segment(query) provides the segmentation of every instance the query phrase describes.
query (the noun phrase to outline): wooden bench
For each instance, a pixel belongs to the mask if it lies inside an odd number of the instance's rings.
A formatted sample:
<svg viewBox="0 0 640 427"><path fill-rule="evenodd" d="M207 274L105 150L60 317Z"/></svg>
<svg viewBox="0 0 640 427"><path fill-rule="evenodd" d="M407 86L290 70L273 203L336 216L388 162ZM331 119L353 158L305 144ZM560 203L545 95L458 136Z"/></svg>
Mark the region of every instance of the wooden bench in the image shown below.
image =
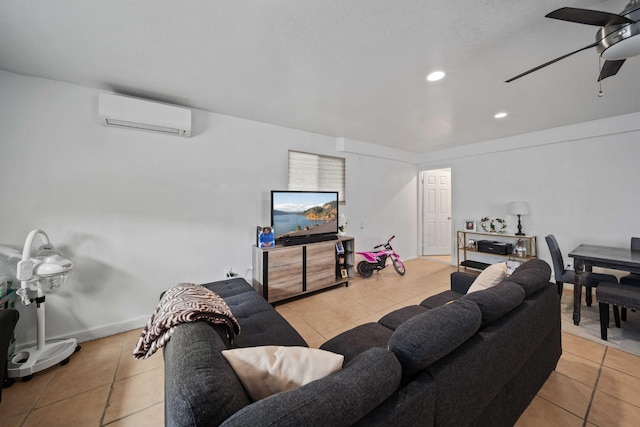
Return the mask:
<svg viewBox="0 0 640 427"><path fill-rule="evenodd" d="M601 338L607 341L607 330L609 322L609 305L613 305L615 323L616 327L620 328L620 318L619 307L622 307L622 319L626 321L626 309L640 309L640 286L635 284L631 284L607 282L600 282L596 290L596 298L599 303L599 312L601 332Z"/></svg>

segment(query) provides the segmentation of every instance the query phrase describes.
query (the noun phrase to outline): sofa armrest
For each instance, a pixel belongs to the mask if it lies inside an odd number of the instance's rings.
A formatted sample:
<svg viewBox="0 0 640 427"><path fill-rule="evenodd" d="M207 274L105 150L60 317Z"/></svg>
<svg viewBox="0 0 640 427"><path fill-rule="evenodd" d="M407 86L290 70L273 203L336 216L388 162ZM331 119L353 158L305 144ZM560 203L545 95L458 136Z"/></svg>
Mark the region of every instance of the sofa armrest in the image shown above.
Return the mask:
<svg viewBox="0 0 640 427"><path fill-rule="evenodd" d="M251 402L233 369L220 352L228 347L216 331L216 326L200 321L178 325L163 350L165 379L165 425L171 427L188 427L204 425L218 425Z"/></svg>
<svg viewBox="0 0 640 427"><path fill-rule="evenodd" d="M451 290L455 291L462 294L466 294L469 288L474 281L478 276L474 274L463 272L452 272L451 275Z"/></svg>

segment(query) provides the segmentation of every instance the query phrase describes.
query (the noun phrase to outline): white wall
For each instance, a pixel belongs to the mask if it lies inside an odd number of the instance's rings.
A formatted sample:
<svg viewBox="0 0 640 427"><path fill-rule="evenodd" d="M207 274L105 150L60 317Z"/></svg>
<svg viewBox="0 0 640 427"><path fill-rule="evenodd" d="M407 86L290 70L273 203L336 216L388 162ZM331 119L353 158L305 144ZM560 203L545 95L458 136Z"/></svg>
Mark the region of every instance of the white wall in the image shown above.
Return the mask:
<svg viewBox="0 0 640 427"><path fill-rule="evenodd" d="M485 216L506 218L510 232L516 232L517 218L508 213L507 206L510 201L526 201L530 204L531 215L521 217L525 233L538 236L538 249L541 257L550 263L551 259L544 237L549 234L555 234L565 258L565 264L572 264L572 260L566 256L573 248L582 243L629 247L631 236L640 236L640 113L627 115L497 140L423 155L419 166L419 170L452 167L452 204L454 229L461 229L464 219L479 219Z"/></svg>
<svg viewBox="0 0 640 427"><path fill-rule="evenodd" d="M347 158L347 203L341 208L349 218L348 234L356 237L356 250L365 250L396 233L396 249L406 258L416 257L416 199L417 185L415 164L337 150L336 138L201 111L193 110L193 137L185 138L131 130L107 128L99 124L97 113L98 90L0 71L0 200L0 244L21 247L31 228L45 229L54 244L76 263L67 287L47 297L47 338L71 336L86 340L143 326L156 306L160 292L179 282L206 282L220 280L228 267L250 279L251 245L255 243L255 226L268 224L270 190L287 188L287 150L292 149ZM35 340L35 307L22 307L17 333L19 345Z"/></svg>

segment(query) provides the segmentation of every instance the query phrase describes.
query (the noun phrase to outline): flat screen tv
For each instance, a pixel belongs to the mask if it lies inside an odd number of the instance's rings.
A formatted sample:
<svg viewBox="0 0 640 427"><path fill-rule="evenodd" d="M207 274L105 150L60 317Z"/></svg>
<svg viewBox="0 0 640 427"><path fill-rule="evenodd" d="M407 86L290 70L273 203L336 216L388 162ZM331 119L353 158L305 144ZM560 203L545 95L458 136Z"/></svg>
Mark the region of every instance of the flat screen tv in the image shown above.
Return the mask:
<svg viewBox="0 0 640 427"><path fill-rule="evenodd" d="M290 244L296 244L335 239L338 232L338 192L314 191L271 191L271 221L277 243Z"/></svg>

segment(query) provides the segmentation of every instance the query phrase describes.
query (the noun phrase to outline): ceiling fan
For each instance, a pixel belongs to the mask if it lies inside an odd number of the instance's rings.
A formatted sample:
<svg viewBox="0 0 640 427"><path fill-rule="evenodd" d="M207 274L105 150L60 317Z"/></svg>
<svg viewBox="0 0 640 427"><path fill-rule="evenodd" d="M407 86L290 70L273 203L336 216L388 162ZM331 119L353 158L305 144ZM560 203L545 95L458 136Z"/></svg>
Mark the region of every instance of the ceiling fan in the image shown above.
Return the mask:
<svg viewBox="0 0 640 427"><path fill-rule="evenodd" d="M605 61L600 71L598 81L614 75L619 71L626 59L640 54L640 37L634 37L640 34L640 9L639 0L631 0L622 12L618 14L579 8L564 7L549 13L545 17L600 27L596 35L596 42L552 60L507 80L506 84L579 52L595 47L597 51Z"/></svg>

